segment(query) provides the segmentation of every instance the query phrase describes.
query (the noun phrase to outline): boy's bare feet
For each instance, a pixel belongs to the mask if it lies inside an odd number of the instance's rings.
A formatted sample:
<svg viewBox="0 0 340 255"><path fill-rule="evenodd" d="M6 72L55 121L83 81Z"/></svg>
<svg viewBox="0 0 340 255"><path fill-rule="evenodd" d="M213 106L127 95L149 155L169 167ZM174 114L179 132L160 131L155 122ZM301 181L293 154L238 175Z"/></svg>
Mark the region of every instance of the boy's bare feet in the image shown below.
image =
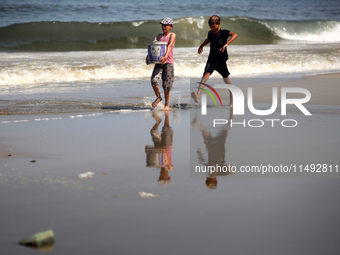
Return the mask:
<svg viewBox="0 0 340 255"><path fill-rule="evenodd" d="M159 97L152 103L152 107L155 108L156 108L159 103L160 101L161 103L162 99L163 98Z"/></svg>
<svg viewBox="0 0 340 255"><path fill-rule="evenodd" d="M192 99L197 103L199 102L199 99L196 93L194 92L192 92L191 95Z"/></svg>

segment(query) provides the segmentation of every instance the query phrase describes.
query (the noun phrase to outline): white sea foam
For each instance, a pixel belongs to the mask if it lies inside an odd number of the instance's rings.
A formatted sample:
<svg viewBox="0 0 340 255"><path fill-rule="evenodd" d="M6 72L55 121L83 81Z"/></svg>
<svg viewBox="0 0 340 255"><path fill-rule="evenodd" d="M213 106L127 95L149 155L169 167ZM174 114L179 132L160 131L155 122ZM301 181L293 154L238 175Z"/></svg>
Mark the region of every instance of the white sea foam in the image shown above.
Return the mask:
<svg viewBox="0 0 340 255"><path fill-rule="evenodd" d="M202 16L198 17L188 17L180 19L176 21L175 20L175 24L178 24L182 22L187 22L191 25L196 25L199 29L203 29L203 27L206 22L205 18Z"/></svg>
<svg viewBox="0 0 340 255"><path fill-rule="evenodd" d="M279 32L278 30L278 35L283 38L285 39L294 40L304 41L319 42L339 42L340 38L340 26L338 23L334 28L327 30L321 30L316 33L311 34L306 32L290 34L285 31Z"/></svg>
<svg viewBox="0 0 340 255"><path fill-rule="evenodd" d="M286 21L277 21L267 22L259 21L263 24L276 34L278 36L283 39L298 41L313 42L324 42L329 43L340 42L340 25L337 21L309 22L305 21L300 23L294 22L294 23Z"/></svg>
<svg viewBox="0 0 340 255"><path fill-rule="evenodd" d="M21 123L30 122L41 122L52 121L61 120L66 118L75 119L79 119L87 117L93 117L102 115L105 113L96 112L98 113L81 114L77 115L73 115L61 117L48 117L29 119L20 119L8 120L0 121L0 124ZM110 113L109 111L108 113Z"/></svg>
<svg viewBox="0 0 340 255"><path fill-rule="evenodd" d="M54 83L64 83L98 81L105 80L150 78L154 66L145 64L146 49L130 49L128 50L118 50L103 52L36 53L0 53L0 86L49 84ZM248 46L230 45L228 51L230 56L228 64L232 75L272 74L279 73L323 71L340 70L340 44L334 43L330 44L258 45ZM174 56L175 62L175 76L179 78L198 77L202 75L209 51L209 46L206 46L202 55L197 55L197 48L175 48Z"/></svg>
<svg viewBox="0 0 340 255"><path fill-rule="evenodd" d="M132 22L132 25L136 27L137 27L143 24L145 22L143 21L135 21L137 22Z"/></svg>

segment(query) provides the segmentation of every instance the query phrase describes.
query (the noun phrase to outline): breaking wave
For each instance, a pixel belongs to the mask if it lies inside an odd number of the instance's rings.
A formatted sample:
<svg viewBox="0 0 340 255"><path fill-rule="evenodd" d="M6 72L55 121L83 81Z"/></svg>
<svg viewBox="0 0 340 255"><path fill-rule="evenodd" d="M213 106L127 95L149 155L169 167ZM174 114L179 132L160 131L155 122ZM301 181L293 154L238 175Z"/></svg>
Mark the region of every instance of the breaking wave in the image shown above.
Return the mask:
<svg viewBox="0 0 340 255"><path fill-rule="evenodd" d="M121 22L90 23L88 22L38 22L15 24L4 27L0 27L0 51L6 51L104 51L116 49L122 49L145 48L148 42L154 39L157 33L161 32L159 21L153 20L139 20L141 21ZM241 45L271 44L286 43L292 41L319 42L324 42L331 43L340 41L340 21L310 21L272 20L258 19L247 17L223 17L221 27L226 28L238 34L238 38L234 43ZM208 17L200 16L202 17L187 17L176 19L173 30L177 35L176 44L177 47L196 47L206 38L209 28L207 23Z"/></svg>

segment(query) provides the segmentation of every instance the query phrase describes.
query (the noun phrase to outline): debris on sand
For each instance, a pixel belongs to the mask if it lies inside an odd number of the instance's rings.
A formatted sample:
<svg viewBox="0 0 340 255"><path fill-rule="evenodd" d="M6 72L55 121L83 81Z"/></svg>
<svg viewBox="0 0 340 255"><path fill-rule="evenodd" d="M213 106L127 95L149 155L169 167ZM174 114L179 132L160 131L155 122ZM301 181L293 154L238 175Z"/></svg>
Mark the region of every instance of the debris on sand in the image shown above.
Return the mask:
<svg viewBox="0 0 340 255"><path fill-rule="evenodd" d="M29 247L42 249L46 247L48 247L47 251L48 249L49 251L55 242L55 239L53 230L46 230L48 231L39 232L28 238L24 239L18 243L21 245L29 246Z"/></svg>
<svg viewBox="0 0 340 255"><path fill-rule="evenodd" d="M143 192L139 192L139 195L142 197L159 197L159 195L157 195L150 193Z"/></svg>
<svg viewBox="0 0 340 255"><path fill-rule="evenodd" d="M80 174L77 176L81 179L87 179L92 178L95 174L92 172L88 172Z"/></svg>

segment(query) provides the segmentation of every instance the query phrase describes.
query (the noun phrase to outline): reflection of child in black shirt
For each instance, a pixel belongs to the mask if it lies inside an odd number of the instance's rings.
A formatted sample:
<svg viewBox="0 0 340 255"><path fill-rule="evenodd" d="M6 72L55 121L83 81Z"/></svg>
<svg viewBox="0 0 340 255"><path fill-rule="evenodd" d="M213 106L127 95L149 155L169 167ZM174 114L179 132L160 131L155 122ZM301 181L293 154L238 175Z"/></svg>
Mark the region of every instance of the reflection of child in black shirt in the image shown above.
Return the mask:
<svg viewBox="0 0 340 255"><path fill-rule="evenodd" d="M200 148L197 148L198 161L200 165L205 165L206 167L213 166L219 166L226 169L230 169L232 167L230 164L226 164L225 160L226 152L225 144L227 139L228 133L231 127L230 124L233 117L233 113L232 108L230 108L229 121L228 120L229 125L225 125L224 128L218 130L217 135L215 129L213 130L206 129L200 121L198 117L197 117L192 121L192 125L196 125L200 129L206 149L207 153L207 158L205 158ZM223 176L228 175L234 173L231 171L224 171L222 172L218 172L208 173L206 180L206 186L210 189L215 189L217 186L217 176Z"/></svg>
<svg viewBox="0 0 340 255"><path fill-rule="evenodd" d="M204 46L210 43L210 52L199 88L196 93L192 92L191 96L196 103L198 104L201 92L201 88L204 88L204 83L206 83L210 76L215 70L220 73L223 79L226 84L231 84L229 77L229 71L227 67L226 62L228 59L227 47L230 43L236 39L237 35L231 31L220 28L220 18L216 15L214 15L209 18L209 25L211 29L208 34L208 38L201 44L198 50L198 53L201 54ZM232 95L230 91L230 107L233 103ZM229 36L231 38L228 40Z"/></svg>

